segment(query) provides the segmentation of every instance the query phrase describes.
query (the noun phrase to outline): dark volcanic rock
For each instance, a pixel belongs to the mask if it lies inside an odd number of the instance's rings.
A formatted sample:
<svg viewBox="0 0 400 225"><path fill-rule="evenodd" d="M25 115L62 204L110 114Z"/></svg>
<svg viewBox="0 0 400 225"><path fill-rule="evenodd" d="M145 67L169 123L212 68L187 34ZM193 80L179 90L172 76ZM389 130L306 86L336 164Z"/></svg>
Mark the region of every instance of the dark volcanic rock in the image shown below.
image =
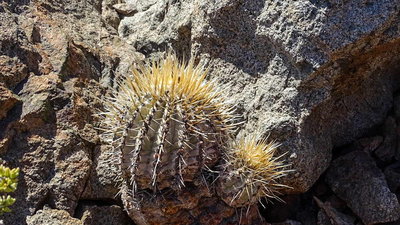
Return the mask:
<svg viewBox="0 0 400 225"><path fill-rule="evenodd" d="M392 192L396 192L399 190L400 186L400 162L397 162L385 168L384 173L389 187Z"/></svg>
<svg viewBox="0 0 400 225"><path fill-rule="evenodd" d="M362 138L357 140L354 144L357 150L359 150L364 151L368 153L372 153L374 151L381 145L383 141L383 137L381 136L374 136L376 137Z"/></svg>
<svg viewBox="0 0 400 225"><path fill-rule="evenodd" d="M317 203L317 204L320 208L320 210L317 217L318 218L317 225L353 225L356 218L352 218L352 217L337 211L335 208L333 208L329 202L325 202L325 203L321 202L318 198L314 197L314 199Z"/></svg>
<svg viewBox="0 0 400 225"><path fill-rule="evenodd" d="M340 157L332 162L332 164L327 172L326 180L334 192L341 198L346 201L347 205L351 208L356 215L360 217L365 224L371 224L389 222L397 220L400 216L400 206L396 196L389 189L383 174L377 167L374 161L367 153L360 151L355 151Z"/></svg>
<svg viewBox="0 0 400 225"><path fill-rule="evenodd" d="M389 161L395 156L397 148L397 131L396 120L392 117L389 116L386 120L384 124L384 140L380 147L375 150L374 152L377 157L381 160L385 162Z"/></svg>

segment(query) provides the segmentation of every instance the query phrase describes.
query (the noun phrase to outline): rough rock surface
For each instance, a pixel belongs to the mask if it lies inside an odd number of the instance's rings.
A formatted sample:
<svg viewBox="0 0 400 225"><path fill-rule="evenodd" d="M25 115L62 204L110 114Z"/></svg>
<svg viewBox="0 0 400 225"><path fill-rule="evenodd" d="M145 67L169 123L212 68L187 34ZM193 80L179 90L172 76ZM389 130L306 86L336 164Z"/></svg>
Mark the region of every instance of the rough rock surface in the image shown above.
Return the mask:
<svg viewBox="0 0 400 225"><path fill-rule="evenodd" d="M102 106L97 97L104 95L107 86L113 86L116 78L129 72L130 67L145 57L157 57L170 47L186 58L193 55L210 66L210 76L218 78L221 83L231 83L232 87L228 94L234 97L245 124L238 135L244 135L256 129L261 129L272 138L282 143L281 152L288 152L287 159L296 171L282 181L293 188L285 192L300 193L308 191L330 164L332 148L351 143L384 121L393 100L393 92L399 87L400 55L400 3L396 1L342 0L317 1L313 0L286 1L246 0L192 0L169 1L145 0L20 0L2 0L0 7L0 162L12 167L21 167L21 177L12 214L5 214L4 224L37 224L48 219L50 224L56 224L60 221L79 221L72 218L87 200L95 205L86 212L86 222L94 211L114 210L114 206L101 207L104 201L119 205L118 189L112 179L119 173L110 163L107 147L100 144L95 128L97 121L93 114ZM394 115L387 128L374 142L368 142L368 152L376 154L385 163L392 163L394 150L396 160L400 159L400 145L393 149L393 118L399 123L400 101L398 96L395 100ZM303 224L310 224L317 212L311 211L297 216ZM394 177L398 174L391 166L385 173L392 188L398 187ZM211 217L204 217L202 222L219 221L219 214L216 210ZM380 183L375 186L380 190L387 186L380 175L376 175ZM46 205L54 209L42 209Z"/></svg>
<svg viewBox="0 0 400 225"><path fill-rule="evenodd" d="M83 223L78 219L71 217L67 212L63 210L51 209L42 209L44 210L39 210L36 214L27 218L27 224L30 225L67 225L65 224L72 225L83 225Z"/></svg>
<svg viewBox="0 0 400 225"><path fill-rule="evenodd" d="M83 225L96 225L100 224L109 225L133 225L133 223L123 210L118 206L117 205L105 206L92 206L86 205L82 207L82 209L83 213L81 217L81 222L82 220Z"/></svg>
<svg viewBox="0 0 400 225"><path fill-rule="evenodd" d="M120 40L114 28L102 20L102 5L97 1L72 1L0 1L0 24L2 31L0 35L0 84L1 90L0 105L0 143L1 161L12 167L20 167L21 171L19 186L15 195L18 200L13 207L13 213L7 214L4 219L4 224L26 224L27 216L38 215L33 221L39 221L43 216L49 219L54 217L46 217L47 213L38 214L45 204L73 216L80 199L115 199L116 187L107 186L112 180L106 182L100 178L109 175L107 171L102 170L106 165L98 165L98 160L104 158L97 149L100 148L93 114L100 105L96 97L104 94L101 84L106 85L112 84L110 78L126 72L133 63L143 57L132 47Z"/></svg>
<svg viewBox="0 0 400 225"><path fill-rule="evenodd" d="M395 194L391 192L388 186L384 175L379 169L371 157L369 157L367 153L360 151L354 151L338 158L339 159L334 160L327 172L326 180L332 189L341 199L345 200L348 206L352 209L354 213L360 217L365 224L372 224L396 221L396 220L400 218L400 205Z"/></svg>

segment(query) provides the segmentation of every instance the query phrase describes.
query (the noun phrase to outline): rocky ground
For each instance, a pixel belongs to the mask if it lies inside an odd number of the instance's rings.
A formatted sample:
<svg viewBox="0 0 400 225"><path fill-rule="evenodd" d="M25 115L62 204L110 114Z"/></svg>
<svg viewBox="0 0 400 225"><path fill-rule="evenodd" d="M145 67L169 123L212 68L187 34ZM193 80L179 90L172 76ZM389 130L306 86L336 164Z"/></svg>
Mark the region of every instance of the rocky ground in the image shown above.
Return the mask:
<svg viewBox="0 0 400 225"><path fill-rule="evenodd" d="M219 82L233 84L227 94L236 99L237 107L245 122L238 135L245 135L257 129L282 143L280 150L286 153L295 172L281 181L293 188L283 192L285 203L265 203L266 208L260 208L261 216L271 224L399 224L400 208L398 200L400 181L399 149L400 99L398 92L400 72L400 2L391 0L372 1L366 0L301 0L297 1L233 0L125 0L1 0L0 8L0 160L8 166L22 168L13 213L4 214L4 224L134 224L123 210L115 182L119 170L109 163L109 148L101 143L96 128L98 121L94 115L102 106L101 98L117 77L129 73L129 69L141 60L159 57L161 52L172 48L181 57L195 56L196 60L210 65L210 76L218 78ZM204 199L201 205L212 206L195 217L204 224L234 223L232 219L222 220L220 206ZM229 211L225 218L235 214L234 210Z"/></svg>
<svg viewBox="0 0 400 225"><path fill-rule="evenodd" d="M271 222L288 221L283 224L317 224L321 225L332 224L400 224L399 216L400 178L399 148L400 122L400 97L397 93L394 97L394 103L384 123L371 128L364 136L349 144L333 149L333 160L329 168L319 179L308 192L298 195L289 195L284 197L285 203L275 202L271 203L264 209L260 208L265 214L266 220Z"/></svg>

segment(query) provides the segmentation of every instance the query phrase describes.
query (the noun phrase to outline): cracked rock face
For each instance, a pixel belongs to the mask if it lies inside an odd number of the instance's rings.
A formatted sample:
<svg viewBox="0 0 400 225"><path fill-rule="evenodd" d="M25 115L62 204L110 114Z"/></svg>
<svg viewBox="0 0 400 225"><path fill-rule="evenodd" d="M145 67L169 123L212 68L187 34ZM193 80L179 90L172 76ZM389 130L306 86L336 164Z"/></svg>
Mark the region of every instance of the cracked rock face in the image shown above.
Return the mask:
<svg viewBox="0 0 400 225"><path fill-rule="evenodd" d="M217 77L220 82L233 84L227 95L233 96L245 122L238 135L245 135L259 129L282 144L280 151L288 153L286 158L295 171L281 182L292 187L287 193L305 193L330 165L332 148L350 143L384 120L393 100L393 92L399 87L400 55L400 3L391 1L343 0L316 1L214 0L191 1L121 0L84 1L74 0L26 0L18 1L6 0L0 2L0 141L0 161L8 166L21 168L21 177L12 214L5 214L4 224L40 224L41 220L69 221L73 224L91 224L92 216L98 212L126 216L119 207L118 188L111 179L119 173L117 168L109 164L109 149L99 141L96 127L98 122L94 114L102 106L98 98L107 93L107 87L115 85L115 79L129 72L131 67L146 57L157 57L170 47L181 57L187 58L192 55L210 66L210 77ZM393 147L394 137L393 119L388 118L383 147L369 150L384 160L399 158L398 150ZM200 216L202 223L221 223L217 207L212 217ZM386 176L393 180L388 186L398 189L395 179L398 170L385 170ZM228 215L231 209L222 208L221 213ZM207 201L200 203L210 209ZM85 201L91 202L90 207L85 207ZM395 106L395 116L399 107ZM155 206L150 204L147 209Z"/></svg>

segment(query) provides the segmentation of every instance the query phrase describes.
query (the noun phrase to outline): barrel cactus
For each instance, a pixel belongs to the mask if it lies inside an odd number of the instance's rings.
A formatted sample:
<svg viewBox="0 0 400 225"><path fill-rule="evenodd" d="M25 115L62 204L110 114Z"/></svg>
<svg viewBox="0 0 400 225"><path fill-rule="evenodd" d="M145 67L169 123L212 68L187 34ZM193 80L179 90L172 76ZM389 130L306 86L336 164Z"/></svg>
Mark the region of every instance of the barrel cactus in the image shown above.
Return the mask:
<svg viewBox="0 0 400 225"><path fill-rule="evenodd" d="M119 82L116 89L105 101L105 109L102 114L102 138L113 146L121 167L122 175L121 193L129 213L133 213L138 206L135 202L147 193L154 193L167 190L179 191L189 183L206 183L204 173L216 165L222 154L222 146L233 130L235 117L225 95L215 82L206 82L207 72L200 66L194 66L193 60L186 64L179 63L176 57L170 54L162 61L153 63L150 67L141 67ZM139 224L140 216L136 214L133 219Z"/></svg>
<svg viewBox="0 0 400 225"><path fill-rule="evenodd" d="M219 194L224 201L229 205L235 207L245 207L256 203L265 197L278 199L279 190L289 187L278 182L280 178L287 175L290 171L287 164L281 159L284 155L276 156L276 150L279 145L274 142L268 142L267 138L262 138L261 132L257 132L238 139L231 143L229 149L225 155L225 166L224 170L221 174L219 181Z"/></svg>
<svg viewBox="0 0 400 225"><path fill-rule="evenodd" d="M271 158L273 154L264 142L256 143L241 142L237 145L226 144L231 141L236 127L237 116L224 90L217 82L206 80L207 71L200 66L195 66L193 59L186 63L180 63L174 55L169 54L165 59L133 70L133 74L129 75L118 81L117 86L104 101L104 109L100 114L102 118L102 139L112 146L115 163L120 167L121 175L119 179L121 199L128 214L137 224L222 224L237 223L243 215L236 215L237 208L245 208L246 212L253 211L254 218L247 220L247 225L258 220L257 205L253 199L258 199L263 196L270 196L270 189L264 187L270 184L276 187L280 186L272 181L284 173L274 171L284 167ZM246 184L246 175L250 175L255 179L269 179L261 182L253 180L251 187ZM260 171L252 170L253 163ZM261 190L254 192L253 187ZM261 166L265 162L268 166ZM272 171L272 175L265 174ZM247 197L242 193L249 193ZM241 224L246 224L244 219Z"/></svg>

